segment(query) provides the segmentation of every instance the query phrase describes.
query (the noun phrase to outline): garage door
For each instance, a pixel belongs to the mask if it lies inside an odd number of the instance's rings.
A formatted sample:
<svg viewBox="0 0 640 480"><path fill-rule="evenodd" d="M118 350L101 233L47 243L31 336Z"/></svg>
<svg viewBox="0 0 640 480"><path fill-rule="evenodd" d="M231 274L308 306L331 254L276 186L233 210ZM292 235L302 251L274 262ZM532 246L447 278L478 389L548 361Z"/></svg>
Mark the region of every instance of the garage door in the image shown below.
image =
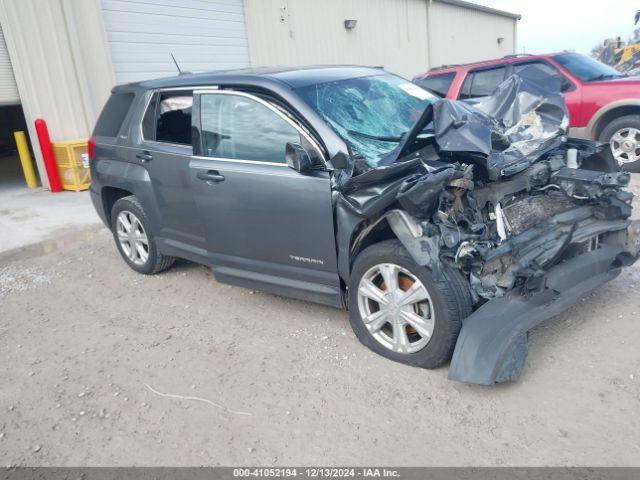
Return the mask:
<svg viewBox="0 0 640 480"><path fill-rule="evenodd" d="M20 101L11 63L4 38L1 26L0 27L0 105L19 104Z"/></svg>
<svg viewBox="0 0 640 480"><path fill-rule="evenodd" d="M103 15L117 83L122 83L174 75L177 71L170 55L174 55L182 70L194 72L246 67L250 65L242 0L139 0L132 2L117 0L102 0Z"/></svg>

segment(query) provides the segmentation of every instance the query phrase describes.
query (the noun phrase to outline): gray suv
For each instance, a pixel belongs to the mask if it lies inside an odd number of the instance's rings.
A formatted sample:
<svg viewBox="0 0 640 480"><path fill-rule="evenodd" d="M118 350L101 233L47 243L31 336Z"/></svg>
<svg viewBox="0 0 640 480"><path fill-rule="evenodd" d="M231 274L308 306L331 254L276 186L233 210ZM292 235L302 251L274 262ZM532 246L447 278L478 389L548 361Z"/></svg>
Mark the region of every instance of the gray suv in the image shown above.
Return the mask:
<svg viewBox="0 0 640 480"><path fill-rule="evenodd" d="M177 257L211 266L217 281L348 309L352 329L362 343L385 357L410 365L435 369L452 359L449 378L486 385L517 378L527 353L527 330L570 306L580 297L615 277L622 267L634 262L638 253L638 224L630 220L632 194L624 190L630 175L619 171L600 144L566 137L566 107L558 90L522 75L507 79L490 98L474 107L450 100L441 100L408 81L375 67L319 67L275 70L247 70L187 75L114 87L90 140L92 202L104 223L112 230L117 248L128 266L143 274L156 274L170 267Z"/></svg>

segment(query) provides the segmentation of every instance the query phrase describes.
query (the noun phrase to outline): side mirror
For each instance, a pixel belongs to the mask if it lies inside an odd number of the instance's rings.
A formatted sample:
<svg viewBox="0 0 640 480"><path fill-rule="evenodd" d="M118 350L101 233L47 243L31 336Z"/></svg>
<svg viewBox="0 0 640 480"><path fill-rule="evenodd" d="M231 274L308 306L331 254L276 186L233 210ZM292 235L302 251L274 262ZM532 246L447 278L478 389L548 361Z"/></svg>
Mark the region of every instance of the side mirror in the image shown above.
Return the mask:
<svg viewBox="0 0 640 480"><path fill-rule="evenodd" d="M347 156L344 152L340 151L334 155L330 160L330 162L334 169L344 169L348 168L349 164L349 160Z"/></svg>
<svg viewBox="0 0 640 480"><path fill-rule="evenodd" d="M309 154L301 145L289 142L287 142L285 152L285 159L289 167L300 173L304 173L310 169L312 165L312 162Z"/></svg>

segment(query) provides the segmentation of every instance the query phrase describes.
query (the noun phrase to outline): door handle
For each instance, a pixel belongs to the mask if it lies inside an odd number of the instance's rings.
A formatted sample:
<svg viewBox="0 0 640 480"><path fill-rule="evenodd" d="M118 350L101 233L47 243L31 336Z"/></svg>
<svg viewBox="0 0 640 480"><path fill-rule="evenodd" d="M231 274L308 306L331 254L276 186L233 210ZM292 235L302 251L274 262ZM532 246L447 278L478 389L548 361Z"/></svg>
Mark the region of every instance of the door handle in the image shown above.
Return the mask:
<svg viewBox="0 0 640 480"><path fill-rule="evenodd" d="M206 172L201 172L197 174L197 178L201 180L205 181L210 185L224 181L225 177L214 170L210 170Z"/></svg>
<svg viewBox="0 0 640 480"><path fill-rule="evenodd" d="M144 152L136 154L136 158L140 159L143 163L149 162L149 161L153 160L153 156L147 151L144 151Z"/></svg>

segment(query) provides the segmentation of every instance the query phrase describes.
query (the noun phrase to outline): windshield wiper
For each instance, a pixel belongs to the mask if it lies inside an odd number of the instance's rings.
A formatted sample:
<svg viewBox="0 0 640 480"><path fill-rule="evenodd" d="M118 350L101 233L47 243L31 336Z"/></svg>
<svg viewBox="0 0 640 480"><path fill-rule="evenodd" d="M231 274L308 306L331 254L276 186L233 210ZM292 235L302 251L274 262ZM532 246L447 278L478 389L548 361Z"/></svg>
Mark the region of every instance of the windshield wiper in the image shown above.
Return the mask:
<svg viewBox="0 0 640 480"><path fill-rule="evenodd" d="M406 132L399 136L380 136L372 135L352 130L346 130L350 135L354 135L373 140L388 142L399 143L403 138L407 132Z"/></svg>

